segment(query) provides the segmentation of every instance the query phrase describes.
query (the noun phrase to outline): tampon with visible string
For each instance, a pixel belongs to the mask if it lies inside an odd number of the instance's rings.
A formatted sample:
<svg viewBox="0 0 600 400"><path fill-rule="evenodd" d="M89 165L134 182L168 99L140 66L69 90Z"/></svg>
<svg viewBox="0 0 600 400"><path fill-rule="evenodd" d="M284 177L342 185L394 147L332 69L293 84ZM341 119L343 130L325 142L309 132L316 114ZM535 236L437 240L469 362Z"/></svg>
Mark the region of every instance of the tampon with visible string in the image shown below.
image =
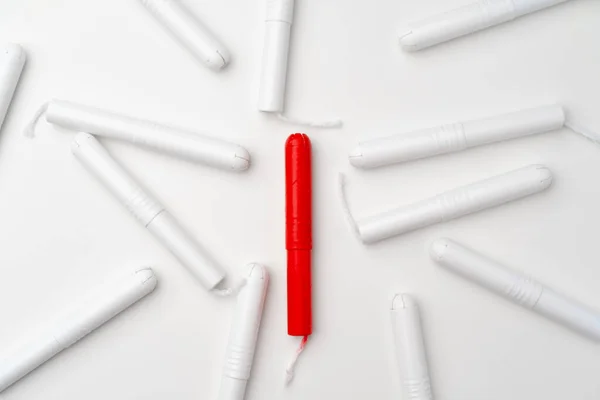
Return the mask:
<svg viewBox="0 0 600 400"><path fill-rule="evenodd" d="M230 56L227 50L202 23L193 16L191 12L182 5L180 0L140 0L147 10L149 10L156 20L167 29L178 42L184 47L199 61L214 71L218 71L225 67L229 62Z"/></svg>
<svg viewBox="0 0 600 400"><path fill-rule="evenodd" d="M569 0L480 0L473 3L410 25L407 29L399 33L400 43L403 49L407 51L417 51L432 46L466 35L515 19L524 15L568 1Z"/></svg>
<svg viewBox="0 0 600 400"><path fill-rule="evenodd" d="M361 168L372 168L450 153L457 152L473 147L550 131L562 128L566 123L565 113L562 106L556 105L550 105L482 119L456 123L368 141L362 142L353 150L349 157L350 162L353 166Z"/></svg>
<svg viewBox="0 0 600 400"><path fill-rule="evenodd" d="M237 295L237 302L232 322L219 395L218 400L244 400L246 387L250 377L260 326L269 280L267 268L257 264L251 264L244 283Z"/></svg>
<svg viewBox="0 0 600 400"><path fill-rule="evenodd" d="M266 10L265 31L258 105L258 109L263 112L275 113L281 119L290 123L312 127L323 128L336 128L341 126L341 121L337 120L322 122L305 121L283 115L284 110L288 65L288 58L290 43L291 30L294 14L294 0L266 0Z"/></svg>
<svg viewBox="0 0 600 400"><path fill-rule="evenodd" d="M22 48L16 44L10 44L0 48L0 131L2 126L22 72L26 59L26 54Z"/></svg>
<svg viewBox="0 0 600 400"><path fill-rule="evenodd" d="M433 399L420 317L417 302L408 294L397 294L393 299L391 311L392 329L394 336L396 355L399 368L402 391L402 399L419 400L429 400Z"/></svg>
<svg viewBox="0 0 600 400"><path fill-rule="evenodd" d="M514 271L449 239L438 239L431 245L431 256L437 263L487 289L513 302L540 314L570 329L596 341L600 341L600 313L568 297L563 295L520 273Z"/></svg>
<svg viewBox="0 0 600 400"><path fill-rule="evenodd" d="M33 136L36 121L45 112L47 122L71 130L85 132L99 136L126 141L155 151L191 161L226 170L241 171L248 169L250 161L250 156L247 150L240 146L223 140L209 137L148 121L121 115L96 108L62 100L53 100L42 107L25 132L26 136Z"/></svg>
<svg viewBox="0 0 600 400"><path fill-rule="evenodd" d="M117 276L91 291L87 293L85 297L73 303L73 307L63 313L50 324L34 331L30 336L24 336L22 342L11 349L5 354L0 355L0 392L4 390L65 349L71 346L84 337L153 291L157 284L157 279L151 268L141 268L125 273L121 272Z"/></svg>
<svg viewBox="0 0 600 400"><path fill-rule="evenodd" d="M212 290L224 279L225 275L221 270L195 241L190 234L185 231L168 211L139 185L110 155L94 136L86 133L77 133L72 145L72 152L76 157L87 169L93 175L150 231L207 289Z"/></svg>
<svg viewBox="0 0 600 400"><path fill-rule="evenodd" d="M531 165L507 173L451 190L433 197L380 214L356 221L352 217L348 209L342 181L342 199L350 220L354 224L353 228L364 243L374 243L391 237L474 213L486 209L494 207L546 190L552 184L552 175L549 169L541 165Z"/></svg>

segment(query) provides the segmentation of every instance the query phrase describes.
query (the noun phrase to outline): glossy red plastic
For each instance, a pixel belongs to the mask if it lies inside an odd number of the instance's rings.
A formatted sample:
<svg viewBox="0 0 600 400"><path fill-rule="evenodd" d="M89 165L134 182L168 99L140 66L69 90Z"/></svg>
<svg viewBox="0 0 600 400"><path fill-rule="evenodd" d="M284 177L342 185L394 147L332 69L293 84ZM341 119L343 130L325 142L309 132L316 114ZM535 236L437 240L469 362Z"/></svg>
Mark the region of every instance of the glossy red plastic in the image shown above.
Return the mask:
<svg viewBox="0 0 600 400"><path fill-rule="evenodd" d="M288 316L288 334L292 336L307 336L312 333L311 264L312 238L312 183L311 160L311 142L306 134L297 133L289 136L285 144L286 184L286 238L287 260L287 294Z"/></svg>

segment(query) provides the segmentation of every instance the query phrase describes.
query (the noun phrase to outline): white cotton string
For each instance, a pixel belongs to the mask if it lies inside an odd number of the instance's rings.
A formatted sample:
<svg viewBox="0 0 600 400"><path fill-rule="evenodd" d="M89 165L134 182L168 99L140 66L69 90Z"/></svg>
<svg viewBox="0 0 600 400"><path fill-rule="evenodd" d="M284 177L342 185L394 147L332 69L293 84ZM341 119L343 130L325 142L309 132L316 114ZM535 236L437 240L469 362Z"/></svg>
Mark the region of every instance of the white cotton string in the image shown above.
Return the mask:
<svg viewBox="0 0 600 400"><path fill-rule="evenodd" d="M347 200L346 189L346 179L344 173L339 173L338 180L338 192L340 200L342 205L342 209L345 215L346 219L354 234L360 239L360 232L357 224L355 219L352 214Z"/></svg>
<svg viewBox="0 0 600 400"><path fill-rule="evenodd" d="M37 110L32 119L25 127L23 132L24 136L28 137L29 138L33 138L35 135L35 129L39 120L44 114L47 111L49 104L47 101L46 103L42 104L38 110Z"/></svg>
<svg viewBox="0 0 600 400"><path fill-rule="evenodd" d="M301 341L300 345L296 351L294 356L288 365L285 372L286 372L285 382L286 386L290 384L294 377L294 373L296 365L300 356L304 350L306 346L308 340L308 336L304 336Z"/></svg>
<svg viewBox="0 0 600 400"><path fill-rule="evenodd" d="M596 143L596 144L600 144L600 135L588 129L577 124L572 122L571 120L567 120L565 124L565 126L574 132L579 134Z"/></svg>
<svg viewBox="0 0 600 400"><path fill-rule="evenodd" d="M340 119L336 119L329 121L318 122L312 121L306 121L287 116L281 113L276 114L279 119L285 122L293 124L298 125L309 127L330 129L333 128L338 128L342 127L343 123Z"/></svg>
<svg viewBox="0 0 600 400"><path fill-rule="evenodd" d="M243 279L240 283L233 287L224 289L214 288L211 292L218 296L223 297L228 297L233 296L238 294L245 285L246 283L246 279Z"/></svg>

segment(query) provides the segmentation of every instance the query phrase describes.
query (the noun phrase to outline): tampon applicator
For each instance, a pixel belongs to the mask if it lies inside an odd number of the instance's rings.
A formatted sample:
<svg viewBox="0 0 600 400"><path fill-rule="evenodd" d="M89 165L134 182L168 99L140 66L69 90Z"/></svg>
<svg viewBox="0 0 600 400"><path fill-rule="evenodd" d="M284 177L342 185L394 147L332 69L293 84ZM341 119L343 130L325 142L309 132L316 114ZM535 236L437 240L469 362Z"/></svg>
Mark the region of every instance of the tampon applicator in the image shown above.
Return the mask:
<svg viewBox="0 0 600 400"><path fill-rule="evenodd" d="M400 378L402 390L402 399L419 400L433 400L421 322L418 306L412 296L405 294L397 294L393 300L391 309L392 329L394 337L396 356L400 373Z"/></svg>
<svg viewBox="0 0 600 400"><path fill-rule="evenodd" d="M26 54L22 48L22 47L16 44L11 44L0 47L0 131L2 126L10 105L24 66L26 59Z"/></svg>
<svg viewBox="0 0 600 400"><path fill-rule="evenodd" d="M25 130L25 135L32 138L37 120L45 113L47 122L63 128L79 132L86 132L94 135L128 142L141 147L190 161L229 171L243 171L249 168L250 156L247 150L241 146L223 140L210 137L153 122L126 116L88 106L61 100L52 100L42 106L32 121Z"/></svg>
<svg viewBox="0 0 600 400"><path fill-rule="evenodd" d="M298 357L303 351L309 337L312 333L312 285L311 281L312 245L312 198L311 143L307 135L298 133L289 136L285 145L286 203L286 239L287 261L287 296L288 318L288 336L298 336L303 338L295 356L286 371L286 383L291 382L295 365Z"/></svg>
<svg viewBox="0 0 600 400"><path fill-rule="evenodd" d="M93 176L94 176L129 210L132 215L159 240L207 289L219 291L215 287L224 279L225 275L221 270L195 241L190 234L186 232L169 212L131 177L110 155L94 136L86 133L78 133L72 144L72 151L75 156Z"/></svg>
<svg viewBox="0 0 600 400"><path fill-rule="evenodd" d="M140 268L127 273L120 273L112 279L91 291L83 298L72 303L73 307L67 310L53 322L36 330L20 344L15 346L6 354L0 356L0 393L7 388L59 353L77 342L153 291L157 284L157 279L151 268Z"/></svg>
<svg viewBox="0 0 600 400"><path fill-rule="evenodd" d="M140 0L145 7L162 26L185 48L201 63L214 71L218 71L224 68L229 62L230 56L227 50L202 23L193 16L191 12L182 5L180 0Z"/></svg>
<svg viewBox="0 0 600 400"><path fill-rule="evenodd" d="M409 28L399 33L400 43L404 51L416 51L491 27L552 6L563 3L569 0L480 0L473 3L410 25Z"/></svg>
<svg viewBox="0 0 600 400"><path fill-rule="evenodd" d="M260 264L251 264L243 285L237 293L237 300L230 332L220 390L218 400L244 400L246 387L250 377L261 321L269 280L268 270Z"/></svg>
<svg viewBox="0 0 600 400"><path fill-rule="evenodd" d="M549 105L481 119L444 125L437 127L361 142L352 152L349 157L349 161L353 166L366 169L431 157L438 155L457 152L474 147L525 136L547 132L563 128L566 121L565 113L561 105Z"/></svg>
<svg viewBox="0 0 600 400"><path fill-rule="evenodd" d="M460 244L449 239L438 239L431 246L431 258L441 266L523 307L529 309L595 341L600 341L600 313L568 297L563 295L520 273L514 271Z"/></svg>
<svg viewBox="0 0 600 400"><path fill-rule="evenodd" d="M541 165L532 165L497 176L444 192L434 197L397 208L389 211L356 221L350 212L345 193L345 183L343 175L340 175L340 194L343 207L355 232L365 244L373 243L435 224L447 221L510 202L541 192L550 187L552 180L552 175L549 169Z"/></svg>
<svg viewBox="0 0 600 400"><path fill-rule="evenodd" d="M284 121L294 124L320 128L336 128L342 125L341 120L335 120L328 122L318 122L302 121L283 115L287 80L288 60L291 32L294 14L294 0L266 0L266 8L265 31L258 105L260 111L275 114Z"/></svg>

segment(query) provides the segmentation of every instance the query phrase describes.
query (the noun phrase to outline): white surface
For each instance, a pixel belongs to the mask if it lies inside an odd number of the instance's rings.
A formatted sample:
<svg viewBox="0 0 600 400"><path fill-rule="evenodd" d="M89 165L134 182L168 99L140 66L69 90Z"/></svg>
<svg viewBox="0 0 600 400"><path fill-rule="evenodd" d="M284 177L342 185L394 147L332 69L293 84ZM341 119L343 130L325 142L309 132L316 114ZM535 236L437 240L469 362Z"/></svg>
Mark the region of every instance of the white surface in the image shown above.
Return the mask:
<svg viewBox="0 0 600 400"><path fill-rule="evenodd" d="M582 302L600 307L598 245L600 148L567 129L374 171L357 171L348 164L347 154L360 140L555 102L565 104L582 123L598 129L600 1L578 0L415 54L404 54L399 47L395 30L403 23L469 2L461 0L380 1L304 0L297 3L291 51L287 109L291 114L321 118L337 115L346 121L343 130L312 132L314 167L314 331L291 387L283 388L283 371L299 340L286 335L284 220L284 140L294 128L256 112L264 22L264 2L233 0L184 1L232 52L232 63L220 75L199 66L134 1L4 0L0 3L0 39L23 44L30 57L0 137L0 343L10 343L45 317L67 305L78 287L85 287L123 265L152 264L162 284L153 295L0 395L1 400L215 399L235 299L219 299L206 292L69 154L73 135L40 123L34 142L21 137L21 129L43 101L57 97L214 133L248 148L254 163L246 173L229 173L179 161L108 140L107 148L214 254L232 276L240 276L249 261L267 265L272 277L247 400L265 400L334 398L391 400L400 398L387 305L396 291L412 292L420 306L434 394L437 400L599 399L600 347L477 288L465 289L464 281L434 266L427 253L429 242L444 235L488 251L491 258L509 259L548 285L577 295ZM366 247L357 242L347 228L336 194L337 172L348 171L350 203L357 217L423 198L455 186L533 163L546 164L556 175L551 191L508 205Z"/></svg>

